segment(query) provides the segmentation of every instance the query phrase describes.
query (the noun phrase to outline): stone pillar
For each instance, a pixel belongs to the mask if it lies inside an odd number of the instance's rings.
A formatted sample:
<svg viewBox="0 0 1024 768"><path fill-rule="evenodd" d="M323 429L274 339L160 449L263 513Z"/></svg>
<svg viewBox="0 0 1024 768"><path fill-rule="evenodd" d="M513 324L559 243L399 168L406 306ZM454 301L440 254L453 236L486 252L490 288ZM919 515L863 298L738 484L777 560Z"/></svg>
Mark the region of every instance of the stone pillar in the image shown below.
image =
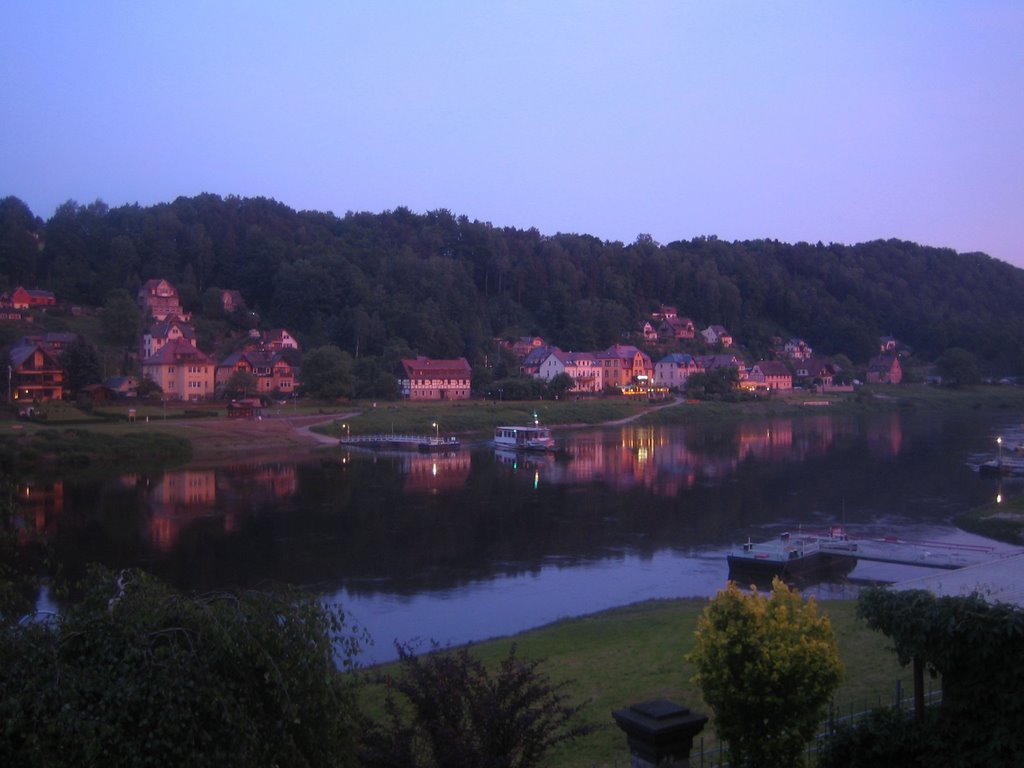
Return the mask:
<svg viewBox="0 0 1024 768"><path fill-rule="evenodd" d="M626 709L615 711L611 714L618 725L626 734L631 756L631 768L688 768L693 739L703 728L709 718L667 700L660 699L632 705Z"/></svg>

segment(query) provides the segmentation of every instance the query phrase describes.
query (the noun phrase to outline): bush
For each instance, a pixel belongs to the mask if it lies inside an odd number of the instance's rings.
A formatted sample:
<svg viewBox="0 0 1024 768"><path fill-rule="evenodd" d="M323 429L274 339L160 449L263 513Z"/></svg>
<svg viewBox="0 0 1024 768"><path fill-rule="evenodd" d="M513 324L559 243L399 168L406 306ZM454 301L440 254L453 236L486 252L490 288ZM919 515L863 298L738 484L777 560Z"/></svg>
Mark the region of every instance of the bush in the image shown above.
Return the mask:
<svg viewBox="0 0 1024 768"><path fill-rule="evenodd" d="M356 639L345 631L344 614L296 591L221 594L200 598L183 597L146 575L95 573L83 600L54 624L29 623L6 628L0 640L0 764L24 766L333 766L356 765L355 697L350 680L335 667L337 657L347 663L357 650Z"/></svg>
<svg viewBox="0 0 1024 768"><path fill-rule="evenodd" d="M467 649L436 651L421 659L399 645L401 677L384 679L388 692L385 704L389 722L369 725L362 760L366 768L529 768L536 765L551 746L592 731L590 726L571 724L583 705L569 705L562 689L568 684L554 685L537 669L540 662L518 660L514 645L493 676Z"/></svg>

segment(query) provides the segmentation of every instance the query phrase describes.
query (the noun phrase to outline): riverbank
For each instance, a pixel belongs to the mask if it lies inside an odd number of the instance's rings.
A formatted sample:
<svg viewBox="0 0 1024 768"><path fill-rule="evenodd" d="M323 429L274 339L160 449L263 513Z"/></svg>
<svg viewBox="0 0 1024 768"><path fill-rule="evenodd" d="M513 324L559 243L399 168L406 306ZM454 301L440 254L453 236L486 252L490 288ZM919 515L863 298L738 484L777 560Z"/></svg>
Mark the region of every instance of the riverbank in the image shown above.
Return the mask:
<svg viewBox="0 0 1024 768"><path fill-rule="evenodd" d="M650 601L563 621L508 637L473 644L473 652L487 664L497 664L513 644L520 658L543 659L540 669L556 683L567 683L566 693L575 701L585 702L581 717L599 726L594 733L554 751L544 765L550 768L574 768L580 766L622 767L630 762L624 733L613 724L609 712L639 702L665 698L710 715L692 679L695 671L686 658L693 646L697 619L707 604L707 599L687 599ZM828 601L817 604L820 612L830 617L847 673L834 701L841 712L858 711L892 703L898 683L904 692L913 690L911 670L900 667L887 638L870 630L856 615L856 601ZM382 690L371 686L363 692L364 705L379 708ZM713 738L713 722L703 732L706 744Z"/></svg>

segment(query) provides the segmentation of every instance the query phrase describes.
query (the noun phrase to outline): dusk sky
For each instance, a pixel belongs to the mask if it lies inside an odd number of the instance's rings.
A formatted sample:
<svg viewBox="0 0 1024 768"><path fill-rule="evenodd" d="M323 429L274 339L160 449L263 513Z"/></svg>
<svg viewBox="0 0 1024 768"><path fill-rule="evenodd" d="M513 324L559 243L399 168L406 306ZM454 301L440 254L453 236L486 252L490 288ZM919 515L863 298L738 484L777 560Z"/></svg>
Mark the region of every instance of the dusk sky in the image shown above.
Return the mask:
<svg viewBox="0 0 1024 768"><path fill-rule="evenodd" d="M271 197L295 209L378 212L404 205L418 213L441 208L501 226L587 234L627 242L646 232L662 243L711 234L730 241L756 238L851 243L892 237L988 255L1024 267L1024 1L806 2L643 1L303 2L0 0L0 196L15 195L46 220L63 201L150 205L200 193Z"/></svg>

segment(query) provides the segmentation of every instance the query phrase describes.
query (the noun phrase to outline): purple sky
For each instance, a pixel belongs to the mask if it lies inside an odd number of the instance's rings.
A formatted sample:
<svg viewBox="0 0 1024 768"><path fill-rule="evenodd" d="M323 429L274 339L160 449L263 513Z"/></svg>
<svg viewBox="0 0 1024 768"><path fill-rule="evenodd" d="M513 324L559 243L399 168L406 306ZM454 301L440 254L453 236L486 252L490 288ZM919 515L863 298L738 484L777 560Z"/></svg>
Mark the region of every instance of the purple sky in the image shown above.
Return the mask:
<svg viewBox="0 0 1024 768"><path fill-rule="evenodd" d="M1024 1L812 2L635 1L298 2L5 0L0 19L0 196L15 194L45 219L64 201L153 204L203 192L272 197L296 209L378 212L404 205L417 212L443 208L500 226L536 227L544 234L574 231L627 242L646 232L662 243L713 233L726 240L757 238L852 243L892 237L989 255L1024 267Z"/></svg>

